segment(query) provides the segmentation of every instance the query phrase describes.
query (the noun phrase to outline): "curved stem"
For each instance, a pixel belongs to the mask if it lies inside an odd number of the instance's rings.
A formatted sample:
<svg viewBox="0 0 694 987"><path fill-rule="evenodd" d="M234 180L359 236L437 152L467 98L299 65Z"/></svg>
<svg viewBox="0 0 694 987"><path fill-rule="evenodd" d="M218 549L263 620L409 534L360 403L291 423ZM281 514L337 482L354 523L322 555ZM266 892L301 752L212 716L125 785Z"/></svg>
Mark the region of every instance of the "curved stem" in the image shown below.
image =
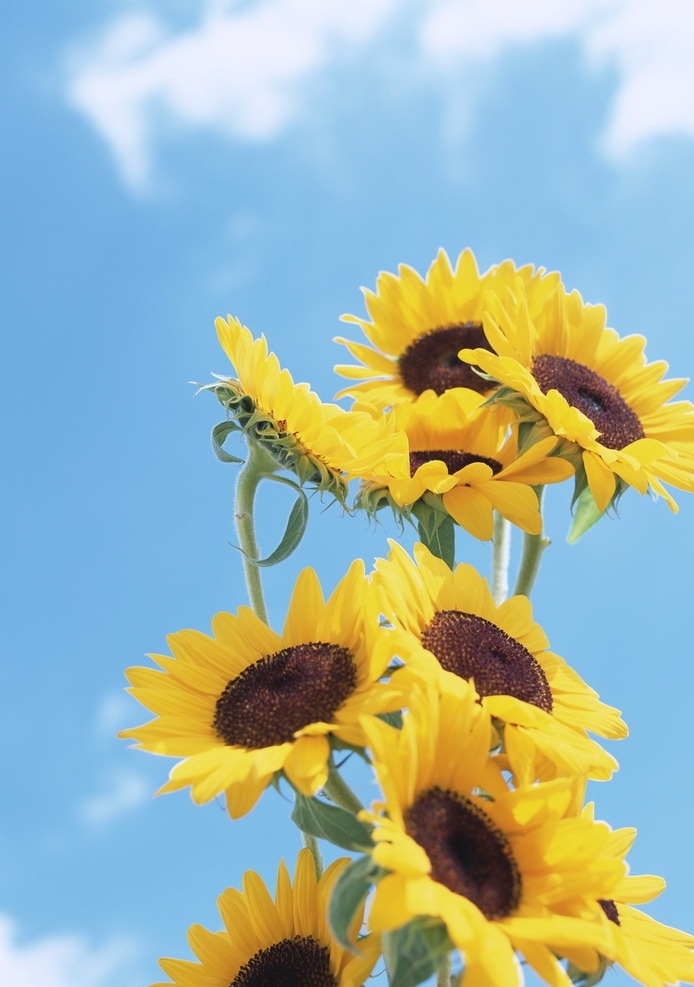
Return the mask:
<svg viewBox="0 0 694 987"><path fill-rule="evenodd" d="M492 571L492 591L494 602L498 605L508 598L509 583L508 576L510 559L511 537L511 523L498 512L495 512L494 525Z"/></svg>
<svg viewBox="0 0 694 987"><path fill-rule="evenodd" d="M550 545L550 539L546 538L542 532L537 535L530 535L526 533L524 537L523 552L515 587L513 593L530 596L540 565L543 552ZM538 498L541 513L542 510L543 487L538 492Z"/></svg>
<svg viewBox="0 0 694 987"><path fill-rule="evenodd" d="M363 805L351 789L343 779L335 765L331 763L329 773L328 779L323 789L326 794L334 804L349 811L355 816L364 809Z"/></svg>
<svg viewBox="0 0 694 987"><path fill-rule="evenodd" d="M323 858L317 838L300 829L303 847L309 849L313 858L317 878L319 879L323 872Z"/></svg>
<svg viewBox="0 0 694 987"><path fill-rule="evenodd" d="M276 465L265 452L252 442L248 443L248 458L239 473L236 486L235 521L237 535L242 555L244 574L250 603L253 610L260 619L267 623L267 611L263 593L260 569L249 560L259 558L259 552L255 534L253 510L256 492L260 481L276 469Z"/></svg>

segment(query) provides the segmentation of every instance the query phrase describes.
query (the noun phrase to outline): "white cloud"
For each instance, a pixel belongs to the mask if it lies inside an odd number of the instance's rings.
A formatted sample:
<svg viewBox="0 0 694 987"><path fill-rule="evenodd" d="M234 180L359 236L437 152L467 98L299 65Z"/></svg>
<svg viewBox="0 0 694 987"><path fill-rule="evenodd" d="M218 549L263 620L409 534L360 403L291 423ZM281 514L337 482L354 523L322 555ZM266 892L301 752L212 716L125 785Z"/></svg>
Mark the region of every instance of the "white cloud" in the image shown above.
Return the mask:
<svg viewBox="0 0 694 987"><path fill-rule="evenodd" d="M114 773L109 780L109 787L104 791L83 800L79 806L78 813L83 822L90 826L102 826L117 817L135 809L145 802L152 795L151 786L143 777L130 771L120 771Z"/></svg>
<svg viewBox="0 0 694 987"><path fill-rule="evenodd" d="M465 67L464 79L474 78L469 66L495 60L510 47L556 38L575 37L590 63L615 66L619 82L602 145L615 160L629 155L641 141L660 134L681 133L694 137L694 20L680 0L565 0L432 0L416 3L398 0L268 0L241 6L221 0L205 0L198 24L174 34L150 14L129 12L110 25L98 40L73 52L69 61L68 99L87 116L112 149L124 176L133 186L145 186L150 174L153 145L164 131L206 128L243 142L274 139L306 111L309 83L315 90L323 73L341 59L358 59L374 41L384 53L409 33L391 30L396 23L409 29L427 74L446 80ZM365 58L360 71L370 70Z"/></svg>
<svg viewBox="0 0 694 987"><path fill-rule="evenodd" d="M132 946L122 942L115 942L99 948L90 947L81 937L63 935L47 937L25 944L18 944L15 924L7 915L0 915L0 983L9 987L106 987L107 982L115 982L112 977L132 960L133 952Z"/></svg>

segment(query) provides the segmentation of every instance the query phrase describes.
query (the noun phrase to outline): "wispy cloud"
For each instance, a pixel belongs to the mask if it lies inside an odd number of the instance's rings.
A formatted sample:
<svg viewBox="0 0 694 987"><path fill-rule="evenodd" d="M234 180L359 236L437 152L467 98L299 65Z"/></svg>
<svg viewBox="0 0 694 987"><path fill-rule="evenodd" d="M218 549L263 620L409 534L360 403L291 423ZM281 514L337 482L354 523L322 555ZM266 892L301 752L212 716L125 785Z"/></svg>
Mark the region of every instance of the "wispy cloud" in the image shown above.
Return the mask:
<svg viewBox="0 0 694 987"><path fill-rule="evenodd" d="M79 936L56 935L24 943L18 941L16 924L7 915L0 915L0 983L9 987L94 987L103 987L118 982L116 975L132 962L134 951L132 944L121 942L113 942L102 947L92 947Z"/></svg>
<svg viewBox="0 0 694 987"><path fill-rule="evenodd" d="M145 186L150 175L153 147L165 133L206 128L238 141L267 141L276 137L303 116L324 72L349 59L361 73L371 70L367 55L377 43L381 52L397 53L405 37L430 78L448 78L466 67L465 80L474 78L469 66L498 58L510 47L556 38L575 37L589 63L613 65L619 80L603 141L604 151L616 159L628 156L639 142L659 134L680 133L694 137L694 18L684 16L681 0L605 0L434 0L418 3L399 0L263 0L250 6L205 0L198 24L176 32L152 14L129 9L87 45L73 48L68 63L67 99L87 116L112 149L124 177L134 186ZM407 60L393 58L393 72Z"/></svg>
<svg viewBox="0 0 694 987"><path fill-rule="evenodd" d="M108 780L108 784L105 790L84 799L78 807L78 815L85 824L92 827L105 825L114 819L139 807L152 795L151 786L146 779L131 771L120 771L112 773Z"/></svg>

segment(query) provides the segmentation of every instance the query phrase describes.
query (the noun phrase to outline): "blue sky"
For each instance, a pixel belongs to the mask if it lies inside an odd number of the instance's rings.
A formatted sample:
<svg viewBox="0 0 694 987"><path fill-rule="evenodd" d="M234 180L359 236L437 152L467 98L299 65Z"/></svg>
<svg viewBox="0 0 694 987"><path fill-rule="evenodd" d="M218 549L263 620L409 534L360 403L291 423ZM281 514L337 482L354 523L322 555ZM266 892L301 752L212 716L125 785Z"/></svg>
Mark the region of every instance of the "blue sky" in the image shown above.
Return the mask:
<svg viewBox="0 0 694 987"><path fill-rule="evenodd" d="M212 331L214 316L231 312L267 338L285 366L329 400L339 385L330 368L344 356L331 337L344 332L340 313L364 313L359 288L404 261L424 272L441 245L453 256L470 245L482 269L507 257L557 270L591 302L604 302L617 332L646 334L649 359L666 359L677 378L693 374L694 246L694 36L677 0L569 0L564 2L352 0L267 0L263 2L70 2L51 7L30 1L0 14L5 242L3 308L4 534L2 703L4 809L0 831L0 981L20 987L139 987L159 978L158 956L186 956L185 931L195 921L217 928L215 897L251 866L273 881L279 854L293 857L298 844L283 801L269 791L251 816L232 824L217 803L196 809L186 793L152 799L170 763L132 750L114 733L147 717L123 692L124 668L165 647L165 635L186 626L207 630L211 614L246 602L231 522L234 469L213 459L208 432L221 416L213 399L190 386L230 369ZM576 546L567 546L568 490L550 491L548 529L553 539L534 597L535 614L558 651L628 720L632 737L613 748L622 768L613 781L594 790L599 818L640 829L631 860L635 871L662 874L670 887L648 911L660 920L694 931L690 729L693 502L680 494L680 515L635 494L623 498L619 520L606 520ZM314 505L309 535L296 556L266 578L274 621L280 623L297 570L312 563L329 591L355 556L383 555L387 533ZM457 556L487 569L488 549L460 537ZM269 500L268 550L285 506Z"/></svg>

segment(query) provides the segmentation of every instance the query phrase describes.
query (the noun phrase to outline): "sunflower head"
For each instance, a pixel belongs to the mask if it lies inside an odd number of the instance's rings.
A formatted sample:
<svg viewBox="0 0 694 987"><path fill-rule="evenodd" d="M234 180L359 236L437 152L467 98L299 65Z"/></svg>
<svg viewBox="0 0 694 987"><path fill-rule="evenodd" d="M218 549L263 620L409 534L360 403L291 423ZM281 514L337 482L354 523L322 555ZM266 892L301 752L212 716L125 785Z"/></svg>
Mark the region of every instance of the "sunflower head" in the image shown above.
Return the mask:
<svg viewBox="0 0 694 987"><path fill-rule="evenodd" d="M371 935L360 938L358 955L345 950L332 935L327 918L328 902L336 882L349 862L346 858L334 861L318 879L311 853L303 849L298 855L293 886L284 862L280 864L274 901L258 874L249 870L243 877L243 891L228 889L217 899L224 930L214 933L198 925L191 926L188 939L196 960L161 959L160 964L171 980L152 987L188 987L192 984L203 984L207 987L256 987L261 984L310 985L314 987L360 987L369 976L380 950L379 936ZM363 906L355 913L354 928L357 933L363 918Z"/></svg>

